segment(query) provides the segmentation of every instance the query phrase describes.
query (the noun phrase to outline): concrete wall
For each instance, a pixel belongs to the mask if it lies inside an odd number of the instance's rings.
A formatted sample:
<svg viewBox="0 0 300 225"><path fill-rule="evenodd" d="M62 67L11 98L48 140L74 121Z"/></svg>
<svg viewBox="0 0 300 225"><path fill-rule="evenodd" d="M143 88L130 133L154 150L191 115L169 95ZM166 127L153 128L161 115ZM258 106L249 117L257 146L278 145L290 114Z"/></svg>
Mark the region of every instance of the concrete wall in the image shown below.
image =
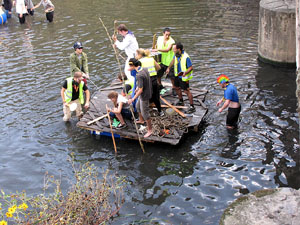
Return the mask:
<svg viewBox="0 0 300 225"><path fill-rule="evenodd" d="M296 24L295 0L263 0L260 2L259 19L259 24L258 51L259 59L265 62L286 66L296 66L296 33L295 35Z"/></svg>

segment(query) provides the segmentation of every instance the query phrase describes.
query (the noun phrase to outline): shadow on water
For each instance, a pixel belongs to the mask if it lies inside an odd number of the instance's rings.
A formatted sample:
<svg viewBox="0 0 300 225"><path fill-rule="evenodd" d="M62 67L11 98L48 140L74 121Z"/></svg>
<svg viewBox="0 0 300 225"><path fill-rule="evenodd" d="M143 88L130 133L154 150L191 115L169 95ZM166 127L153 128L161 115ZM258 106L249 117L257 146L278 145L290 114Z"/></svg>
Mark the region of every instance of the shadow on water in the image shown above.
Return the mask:
<svg viewBox="0 0 300 225"><path fill-rule="evenodd" d="M228 137L228 141L226 145L222 151L221 150L220 156L224 158L234 159L238 159L241 155L241 153L238 149L238 147L242 144L238 142L239 138L239 132L237 128L235 129L227 129Z"/></svg>
<svg viewBox="0 0 300 225"><path fill-rule="evenodd" d="M257 86L260 90L260 100L264 102L264 104L260 105L259 116L264 117L265 119L265 123L272 128L272 132L280 134L277 136L283 146L278 147L274 141L269 142L265 144L266 154L266 159L262 161L265 164L270 164L274 163L275 169L276 167L275 183L282 187L290 187L298 189L300 188L300 161L299 146L297 142L299 135L299 131L297 128L298 117L296 110L297 100L295 94L291 96L291 93L296 93L296 69L280 68L260 62L256 78ZM266 112L270 111L273 115L266 117Z"/></svg>

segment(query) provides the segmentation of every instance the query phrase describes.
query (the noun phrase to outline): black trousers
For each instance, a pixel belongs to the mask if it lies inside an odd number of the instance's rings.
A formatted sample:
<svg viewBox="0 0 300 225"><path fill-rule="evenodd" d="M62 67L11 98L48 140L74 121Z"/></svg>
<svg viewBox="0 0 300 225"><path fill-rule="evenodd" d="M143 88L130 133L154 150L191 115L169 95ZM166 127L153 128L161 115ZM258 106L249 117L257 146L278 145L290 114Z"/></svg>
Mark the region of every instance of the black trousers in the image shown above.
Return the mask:
<svg viewBox="0 0 300 225"><path fill-rule="evenodd" d="M47 20L50 22L54 21L53 20L54 15L54 11L50 11L52 12L47 12L46 15Z"/></svg>
<svg viewBox="0 0 300 225"><path fill-rule="evenodd" d="M160 94L160 92L157 81L157 76L151 76L150 79L151 77L152 87L152 96L150 100L150 102L153 102L158 110L158 112L161 112Z"/></svg>
<svg viewBox="0 0 300 225"><path fill-rule="evenodd" d="M239 108L228 108L228 112L227 116L226 123L227 126L231 126L236 127L238 122L239 117L241 109L241 105Z"/></svg>
<svg viewBox="0 0 300 225"><path fill-rule="evenodd" d="M24 24L25 22L25 14L21 15L23 16L21 18L19 13L18 16L20 24Z"/></svg>

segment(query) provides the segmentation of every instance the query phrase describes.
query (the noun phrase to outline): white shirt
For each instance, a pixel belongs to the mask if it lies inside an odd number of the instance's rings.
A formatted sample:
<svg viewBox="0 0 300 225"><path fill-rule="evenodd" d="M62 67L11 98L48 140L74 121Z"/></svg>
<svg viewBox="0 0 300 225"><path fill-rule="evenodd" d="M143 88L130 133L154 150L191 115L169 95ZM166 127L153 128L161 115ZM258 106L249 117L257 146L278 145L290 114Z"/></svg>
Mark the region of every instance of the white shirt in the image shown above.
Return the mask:
<svg viewBox="0 0 300 225"><path fill-rule="evenodd" d="M54 6L52 2L50 1L52 0L45 0L47 1L41 0L40 4L42 4L45 10L46 10L52 7L54 8Z"/></svg>
<svg viewBox="0 0 300 225"><path fill-rule="evenodd" d="M128 99L123 96L119 94L118 95L117 102L118 106L121 101L123 103L123 107L121 108L125 108L124 109L129 107L128 103Z"/></svg>
<svg viewBox="0 0 300 225"><path fill-rule="evenodd" d="M17 0L16 3L16 10L17 14L26 14L27 12L25 5L25 4L24 0Z"/></svg>
<svg viewBox="0 0 300 225"><path fill-rule="evenodd" d="M128 58L134 58L136 53L136 50L139 48L138 43L134 35L127 33L125 37L122 42L121 42L117 40L115 44L121 50L125 50L125 52Z"/></svg>

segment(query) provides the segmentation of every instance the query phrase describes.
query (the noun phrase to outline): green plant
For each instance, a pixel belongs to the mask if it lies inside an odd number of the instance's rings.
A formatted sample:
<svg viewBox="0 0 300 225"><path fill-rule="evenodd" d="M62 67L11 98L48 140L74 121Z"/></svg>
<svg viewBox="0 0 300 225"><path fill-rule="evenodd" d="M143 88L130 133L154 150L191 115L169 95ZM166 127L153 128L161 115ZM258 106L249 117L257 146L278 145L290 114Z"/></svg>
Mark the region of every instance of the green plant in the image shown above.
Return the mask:
<svg viewBox="0 0 300 225"><path fill-rule="evenodd" d="M125 181L123 177L119 178L108 175L109 171L102 172L102 179L97 178L99 175L96 167L92 164L86 163L76 168L74 160L71 161L75 177L75 181L64 196L60 187L61 181L54 178L53 176L45 175L44 192L45 193L27 198L25 191L11 195L6 195L2 190L0 198L0 225L6 225L9 221L19 224L41 224L45 225L62 224L102 224L114 217L119 211L124 201L123 192L123 188L125 185ZM46 190L51 190L53 189L52 194L46 194ZM2 209L2 205L4 206L6 210Z"/></svg>

